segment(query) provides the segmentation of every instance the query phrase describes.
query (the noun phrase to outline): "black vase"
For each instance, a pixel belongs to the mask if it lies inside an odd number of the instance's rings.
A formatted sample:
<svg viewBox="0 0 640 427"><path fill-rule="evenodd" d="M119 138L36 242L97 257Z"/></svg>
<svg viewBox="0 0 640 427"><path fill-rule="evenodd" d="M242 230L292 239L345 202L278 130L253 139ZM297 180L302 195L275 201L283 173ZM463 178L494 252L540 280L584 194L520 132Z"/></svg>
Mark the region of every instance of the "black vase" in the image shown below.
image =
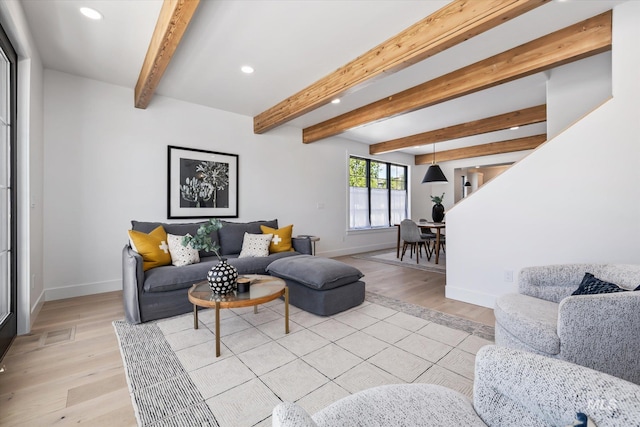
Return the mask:
<svg viewBox="0 0 640 427"><path fill-rule="evenodd" d="M444 206L440 203L437 203L433 205L432 210L432 218L435 223L440 223L443 221L445 214L445 210Z"/></svg>
<svg viewBox="0 0 640 427"><path fill-rule="evenodd" d="M234 291L237 287L238 272L236 268L228 263L224 257L220 262L210 269L207 275L207 279L210 287L214 294L223 295Z"/></svg>

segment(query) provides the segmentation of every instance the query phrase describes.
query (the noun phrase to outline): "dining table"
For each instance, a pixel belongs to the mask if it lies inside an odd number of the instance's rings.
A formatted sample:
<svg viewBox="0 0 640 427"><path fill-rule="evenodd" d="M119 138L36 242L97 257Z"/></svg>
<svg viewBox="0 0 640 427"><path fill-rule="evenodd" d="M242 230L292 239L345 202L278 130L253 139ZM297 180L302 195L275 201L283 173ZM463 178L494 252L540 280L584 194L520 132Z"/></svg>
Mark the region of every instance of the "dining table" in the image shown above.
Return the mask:
<svg viewBox="0 0 640 427"><path fill-rule="evenodd" d="M432 228L436 230L435 260L435 264L439 264L439 256L441 244L441 240L442 232L445 228L445 222L438 223L438 222L419 221L415 224L417 224L421 231L425 231L430 232ZM400 256L400 243L401 237L400 228L400 224L395 224L397 227L397 258L401 257Z"/></svg>

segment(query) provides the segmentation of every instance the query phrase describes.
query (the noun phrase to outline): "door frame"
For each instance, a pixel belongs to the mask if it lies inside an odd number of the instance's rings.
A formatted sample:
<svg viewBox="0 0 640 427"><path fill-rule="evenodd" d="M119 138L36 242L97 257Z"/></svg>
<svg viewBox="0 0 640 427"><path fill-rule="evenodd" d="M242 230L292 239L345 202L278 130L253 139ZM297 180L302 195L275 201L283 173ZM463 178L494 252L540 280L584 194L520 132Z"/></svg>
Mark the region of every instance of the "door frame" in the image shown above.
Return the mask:
<svg viewBox="0 0 640 427"><path fill-rule="evenodd" d="M18 231L18 190L17 153L18 149L17 138L17 115L18 57L5 31L0 24L0 47L9 61L9 101L8 111L10 119L10 131L9 135L10 155L9 161L10 173L9 180L10 196L10 214L12 219L9 226L11 255L9 264L11 285L9 315L0 326L0 362L3 358L17 334L18 310L17 298L18 292L18 258L19 252L17 235Z"/></svg>

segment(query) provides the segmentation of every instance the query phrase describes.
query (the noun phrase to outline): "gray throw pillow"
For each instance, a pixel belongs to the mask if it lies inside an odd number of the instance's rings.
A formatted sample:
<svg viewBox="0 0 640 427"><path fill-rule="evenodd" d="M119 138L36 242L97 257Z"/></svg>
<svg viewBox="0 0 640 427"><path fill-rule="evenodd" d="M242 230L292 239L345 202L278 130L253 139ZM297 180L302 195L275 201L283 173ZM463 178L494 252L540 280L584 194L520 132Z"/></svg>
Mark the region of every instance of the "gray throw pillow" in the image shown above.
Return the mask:
<svg viewBox="0 0 640 427"><path fill-rule="evenodd" d="M235 222L222 221L222 228L218 231L219 243L221 247L221 255L240 254L242 247L244 235L245 233L254 234L263 234L259 225L264 225L268 227L278 229L277 220L272 220L270 221L258 221L243 223L233 223Z"/></svg>

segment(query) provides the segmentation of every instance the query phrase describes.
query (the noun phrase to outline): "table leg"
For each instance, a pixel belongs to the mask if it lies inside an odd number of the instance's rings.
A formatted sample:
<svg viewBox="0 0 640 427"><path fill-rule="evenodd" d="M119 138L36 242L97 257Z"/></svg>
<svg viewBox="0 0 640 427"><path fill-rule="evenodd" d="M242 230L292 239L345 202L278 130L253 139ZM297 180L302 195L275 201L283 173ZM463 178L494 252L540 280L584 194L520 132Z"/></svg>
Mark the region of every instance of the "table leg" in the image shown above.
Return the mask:
<svg viewBox="0 0 640 427"><path fill-rule="evenodd" d="M436 251L435 264L438 264L439 262L440 242L441 234L441 230L442 229L438 228L436 230Z"/></svg>
<svg viewBox="0 0 640 427"><path fill-rule="evenodd" d="M254 314L257 314L258 312L258 307L256 304L254 307Z"/></svg>
<svg viewBox="0 0 640 427"><path fill-rule="evenodd" d="M216 357L220 357L220 313L219 315L220 309L220 303L216 300L215 307L215 325L216 347Z"/></svg>
<svg viewBox="0 0 640 427"><path fill-rule="evenodd" d="M198 329L198 316L197 305L194 304L194 329Z"/></svg>
<svg viewBox="0 0 640 427"><path fill-rule="evenodd" d="M289 332L289 289L287 285L284 290L285 302L285 333L288 334Z"/></svg>

